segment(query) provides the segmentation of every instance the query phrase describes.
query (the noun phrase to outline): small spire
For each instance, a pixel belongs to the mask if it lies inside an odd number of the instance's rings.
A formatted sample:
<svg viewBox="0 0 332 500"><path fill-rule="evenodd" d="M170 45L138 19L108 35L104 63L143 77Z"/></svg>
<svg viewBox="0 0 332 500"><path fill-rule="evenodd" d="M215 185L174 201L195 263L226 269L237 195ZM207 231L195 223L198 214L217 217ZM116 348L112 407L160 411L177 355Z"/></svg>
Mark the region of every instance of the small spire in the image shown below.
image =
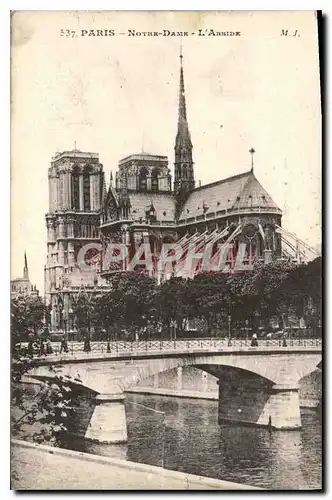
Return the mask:
<svg viewBox="0 0 332 500"><path fill-rule="evenodd" d="M26 250L24 253L24 268L23 275L24 279L29 279L28 268L27 259Z"/></svg>
<svg viewBox="0 0 332 500"><path fill-rule="evenodd" d="M255 151L253 147L249 150L249 152L251 155L251 170L253 173L254 167L254 155Z"/></svg>
<svg viewBox="0 0 332 500"><path fill-rule="evenodd" d="M114 187L113 186L113 175L111 170L110 175L110 186Z"/></svg>
<svg viewBox="0 0 332 500"><path fill-rule="evenodd" d="M74 151L78 150L77 149L76 144L76 139L74 142Z"/></svg>

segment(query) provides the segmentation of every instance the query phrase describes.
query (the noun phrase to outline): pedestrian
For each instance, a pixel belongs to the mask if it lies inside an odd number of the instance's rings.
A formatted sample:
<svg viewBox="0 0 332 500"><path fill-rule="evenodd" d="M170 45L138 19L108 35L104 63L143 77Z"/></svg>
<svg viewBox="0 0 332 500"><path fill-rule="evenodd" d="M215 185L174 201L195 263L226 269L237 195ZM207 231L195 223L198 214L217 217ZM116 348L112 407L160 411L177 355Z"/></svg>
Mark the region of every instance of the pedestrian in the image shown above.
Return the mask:
<svg viewBox="0 0 332 500"><path fill-rule="evenodd" d="M48 339L46 343L46 353L49 354L53 354L53 350L52 347L50 340Z"/></svg>
<svg viewBox="0 0 332 500"><path fill-rule="evenodd" d="M282 345L282 347L287 347L287 344L286 337L284 334Z"/></svg>
<svg viewBox="0 0 332 500"><path fill-rule="evenodd" d="M170 339L173 340L174 332L174 323L173 318L170 322Z"/></svg>
<svg viewBox="0 0 332 500"><path fill-rule="evenodd" d="M254 333L252 336L251 345L253 347L257 347L258 345L257 334Z"/></svg>
<svg viewBox="0 0 332 500"><path fill-rule="evenodd" d="M270 434L272 430L272 420L271 415L269 415L268 423L268 427Z"/></svg>
<svg viewBox="0 0 332 500"><path fill-rule="evenodd" d="M27 351L28 352L28 356L32 358L33 356L33 341L31 340L29 340Z"/></svg>
<svg viewBox="0 0 332 500"><path fill-rule="evenodd" d="M90 352L91 350L90 340L88 334L85 338L84 343L84 352Z"/></svg>
<svg viewBox="0 0 332 500"><path fill-rule="evenodd" d="M61 355L62 351L63 349L65 353L68 353L68 346L67 339L66 341L64 334L61 341L60 353Z"/></svg>
<svg viewBox="0 0 332 500"><path fill-rule="evenodd" d="M45 356L47 355L45 350L45 346L43 341L44 340L40 339L40 353L39 351L40 356Z"/></svg>

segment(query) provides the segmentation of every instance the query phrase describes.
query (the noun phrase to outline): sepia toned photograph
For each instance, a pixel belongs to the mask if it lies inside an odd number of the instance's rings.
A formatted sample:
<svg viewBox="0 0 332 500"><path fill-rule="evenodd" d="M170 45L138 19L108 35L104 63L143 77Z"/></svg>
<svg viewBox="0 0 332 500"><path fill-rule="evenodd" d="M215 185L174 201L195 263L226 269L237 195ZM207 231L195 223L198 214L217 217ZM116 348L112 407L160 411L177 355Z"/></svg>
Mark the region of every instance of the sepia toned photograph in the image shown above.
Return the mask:
<svg viewBox="0 0 332 500"><path fill-rule="evenodd" d="M323 490L322 289L322 18L318 11L41 11L11 11L11 328L10 419L11 465L11 490L77 490L81 491L154 490L319 491Z"/></svg>

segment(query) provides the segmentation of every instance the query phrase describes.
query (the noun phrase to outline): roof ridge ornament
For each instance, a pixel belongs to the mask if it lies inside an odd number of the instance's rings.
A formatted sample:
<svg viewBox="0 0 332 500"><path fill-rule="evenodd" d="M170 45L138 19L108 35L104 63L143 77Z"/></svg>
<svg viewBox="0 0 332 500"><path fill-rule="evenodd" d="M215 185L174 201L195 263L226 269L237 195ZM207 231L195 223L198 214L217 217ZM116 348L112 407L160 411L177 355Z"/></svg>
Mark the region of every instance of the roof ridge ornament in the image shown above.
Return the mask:
<svg viewBox="0 0 332 500"><path fill-rule="evenodd" d="M249 152L251 155L251 172L255 171L254 170L254 153L256 152L254 148L252 146L250 150L249 151Z"/></svg>

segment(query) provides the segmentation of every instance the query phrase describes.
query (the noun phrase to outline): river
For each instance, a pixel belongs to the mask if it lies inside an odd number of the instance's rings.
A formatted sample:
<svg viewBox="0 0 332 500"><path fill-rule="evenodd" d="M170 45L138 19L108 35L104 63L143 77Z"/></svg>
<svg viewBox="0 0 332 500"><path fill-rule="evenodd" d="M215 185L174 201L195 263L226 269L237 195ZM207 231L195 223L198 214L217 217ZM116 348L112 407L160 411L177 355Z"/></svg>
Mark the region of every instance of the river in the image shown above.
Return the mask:
<svg viewBox="0 0 332 500"><path fill-rule="evenodd" d="M62 446L80 451L126 459L131 461L160 466L169 469L271 489L313 489L321 487L321 450L322 446L320 417L316 411L304 408L301 412L303 428L298 431L274 431L270 433L266 428L250 427L230 425L218 425L218 401L198 400L171 397L130 394L125 400L128 430L128 443L124 445L101 445L78 439L68 441Z"/></svg>

